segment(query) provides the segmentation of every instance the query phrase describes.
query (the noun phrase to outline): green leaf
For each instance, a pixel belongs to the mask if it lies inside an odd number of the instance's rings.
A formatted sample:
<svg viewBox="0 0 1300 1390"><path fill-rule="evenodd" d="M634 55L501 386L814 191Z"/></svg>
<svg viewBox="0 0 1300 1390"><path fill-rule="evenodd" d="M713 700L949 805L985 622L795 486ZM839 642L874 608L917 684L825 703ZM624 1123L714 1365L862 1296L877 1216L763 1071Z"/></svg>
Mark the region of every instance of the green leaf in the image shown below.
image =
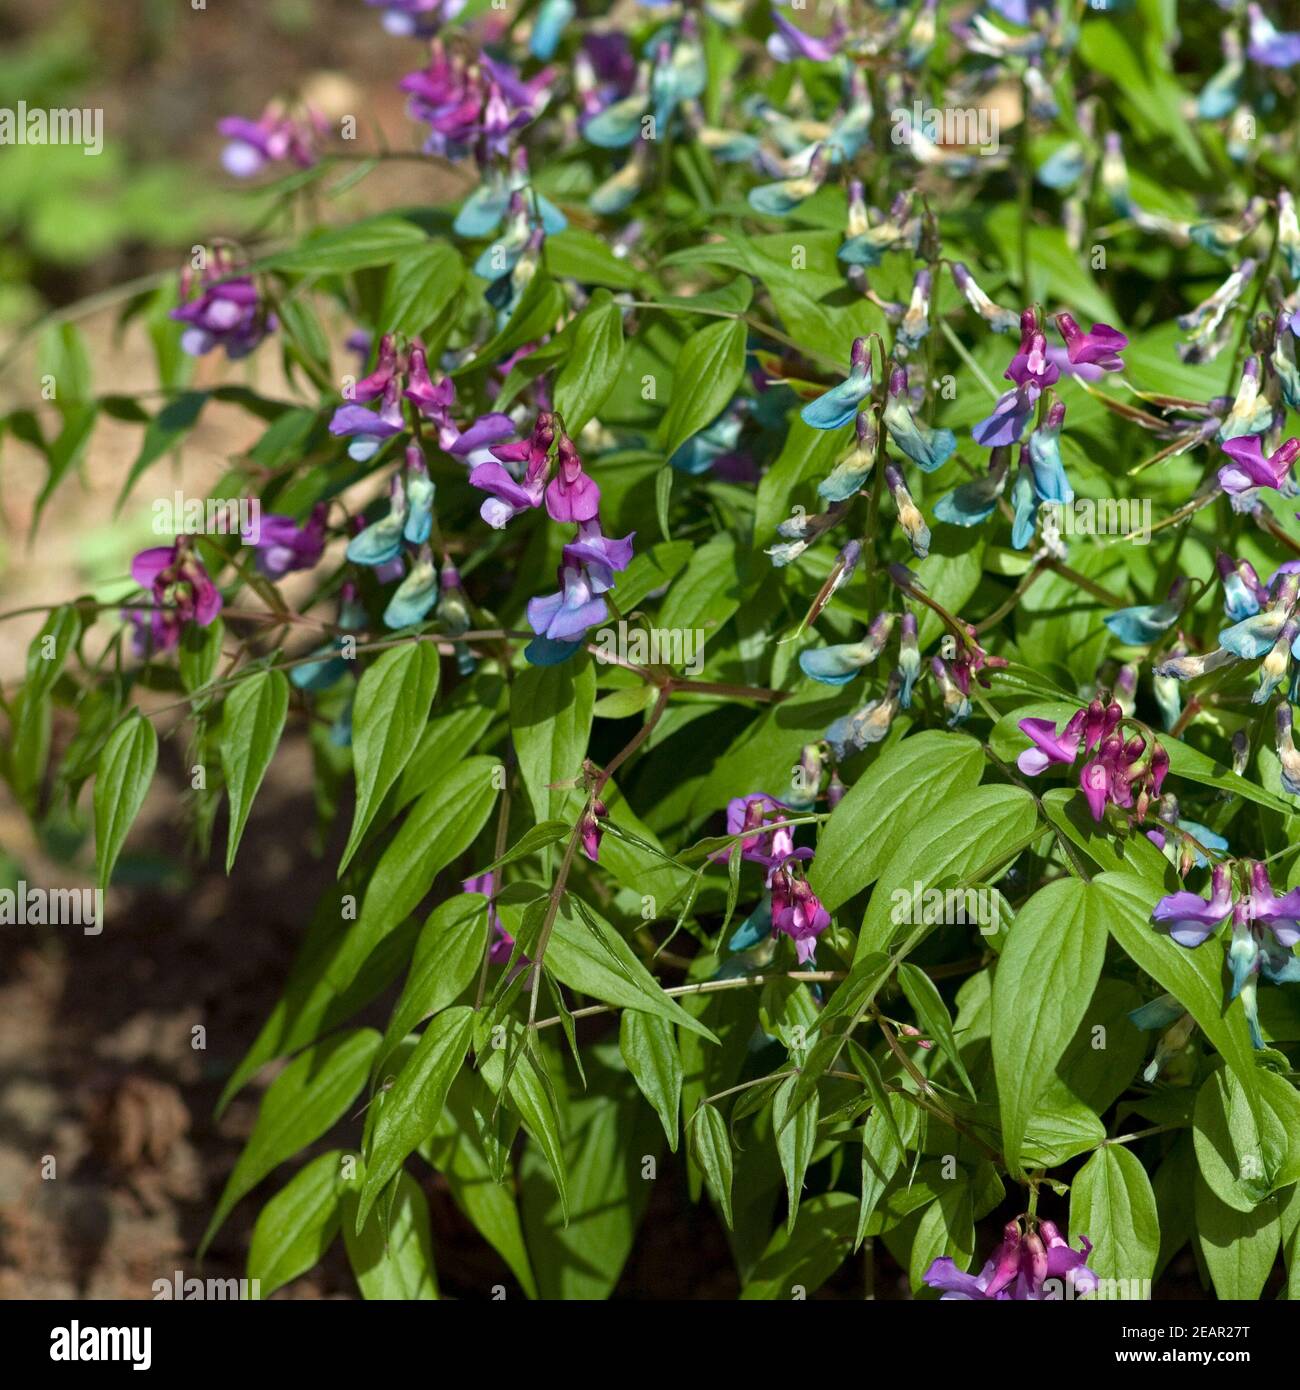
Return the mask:
<svg viewBox="0 0 1300 1390"><path fill-rule="evenodd" d="M562 1221L568 1222L570 1209L565 1142L552 1082L534 1032L527 1032L520 1038L517 1032L511 1042L518 1051L507 1080L505 1073L507 1048L489 1047L485 1061L482 1050L476 1051L482 1077L498 1096L505 1080L508 1101L520 1117L529 1135L539 1148L551 1173L560 1203Z"/></svg>
<svg viewBox="0 0 1300 1390"><path fill-rule="evenodd" d="M363 1028L337 1034L304 1051L275 1079L264 1096L254 1128L229 1177L198 1248L201 1257L235 1205L281 1163L325 1134L342 1117L361 1090L379 1035L374 1029Z"/></svg>
<svg viewBox="0 0 1300 1390"><path fill-rule="evenodd" d="M276 1290L312 1268L322 1259L339 1230L339 1181L343 1152L331 1149L306 1165L261 1209L252 1235L248 1258L248 1279L258 1282L260 1298L269 1298Z"/></svg>
<svg viewBox="0 0 1300 1390"><path fill-rule="evenodd" d="M742 379L745 359L746 326L739 318L721 320L695 332L682 348L676 364L672 397L660 427L659 442L665 457L671 457L685 441L709 424L729 403Z"/></svg>
<svg viewBox="0 0 1300 1390"><path fill-rule="evenodd" d="M862 1130L861 1185L854 1249L861 1245L880 1199L907 1158L907 1145L914 1141L920 1120L920 1111L903 1096L895 1094L877 1100Z"/></svg>
<svg viewBox="0 0 1300 1390"><path fill-rule="evenodd" d="M398 1175L392 1208L375 1211L359 1235L355 1227L355 1212L358 1200L355 1190L344 1190L341 1199L342 1230L349 1261L364 1299L371 1301L433 1301L439 1297L433 1255L430 1219L427 1201L417 1182L404 1172Z"/></svg>
<svg viewBox="0 0 1300 1390"><path fill-rule="evenodd" d="M432 241L413 251L404 252L392 265L389 271L379 323L388 331L408 338L419 337L436 343L445 339L452 325L446 312L459 292L465 277L464 265L459 253L446 242Z"/></svg>
<svg viewBox="0 0 1300 1390"><path fill-rule="evenodd" d="M544 957L545 966L564 984L597 1000L650 1014L716 1042L713 1033L668 996L616 930L584 904L584 921L566 899L558 909Z"/></svg>
<svg viewBox="0 0 1300 1390"><path fill-rule="evenodd" d="M383 852L369 882L359 916L330 967L329 978L336 991L345 989L376 946L403 921L430 889L435 876L473 843L486 821L496 798L496 772L500 765L495 759L480 756L468 759L449 769L412 807L400 829Z"/></svg>
<svg viewBox="0 0 1300 1390"><path fill-rule="evenodd" d="M303 240L298 246L262 259L256 268L288 270L301 273L318 272L349 272L374 266L390 265L430 242L425 232L412 222L396 216L383 216L366 220L347 227L326 229Z"/></svg>
<svg viewBox="0 0 1300 1390"><path fill-rule="evenodd" d="M1144 1166L1125 1145L1106 1144L1099 1148L1077 1173L1071 1183L1069 1225L1071 1243L1077 1246L1079 1237L1086 1236L1094 1246L1086 1264L1100 1279L1117 1281L1123 1297L1141 1300L1149 1296L1143 1284L1154 1276L1160 1244L1160 1229L1155 1196Z"/></svg>
<svg viewBox="0 0 1300 1390"><path fill-rule="evenodd" d="M795 1084L798 1078L792 1076L782 1083L773 1100L773 1119L777 1148L788 1196L787 1229L792 1229L798 1214L805 1174L816 1144L820 1097L815 1089L796 1105L793 1100Z"/></svg>
<svg viewBox="0 0 1300 1390"><path fill-rule="evenodd" d="M156 733L150 721L134 709L108 738L100 755L93 795L98 886L101 891L107 888L113 869L129 831L143 803L156 767L158 750Z"/></svg>
<svg viewBox="0 0 1300 1390"><path fill-rule="evenodd" d="M865 913L856 948L856 958L887 948L899 932L899 921L912 918L919 888L921 895L938 885L955 884L967 888L994 867L1014 857L1034 833L1039 820L1032 795L1017 786L996 785L976 787L956 794L927 814L924 834L902 839L885 864ZM977 918L981 911L978 898L972 906ZM979 925L987 928L996 925L990 920Z"/></svg>
<svg viewBox="0 0 1300 1390"><path fill-rule="evenodd" d="M575 437L598 412L616 383L622 368L625 351L621 308L604 289L596 292L574 322L572 351L557 375L553 390L553 408L562 416L566 431Z"/></svg>
<svg viewBox="0 0 1300 1390"><path fill-rule="evenodd" d="M970 1078L958 1050L948 1009L932 980L924 971L904 961L898 968L898 979L905 995L915 1011L919 1025L940 1047L972 1100L977 1098Z"/></svg>
<svg viewBox="0 0 1300 1390"><path fill-rule="evenodd" d="M357 796L352 828L338 870L340 877L354 855L383 800L413 754L426 725L439 681L440 661L435 643L416 641L389 649L363 673L358 685L353 712L353 750Z"/></svg>
<svg viewBox="0 0 1300 1390"><path fill-rule="evenodd" d="M621 1054L639 1089L656 1111L662 1123L671 1150L676 1152L684 1071L672 1024L665 1019L634 1009L627 1009L621 1015L619 1044Z"/></svg>
<svg viewBox="0 0 1300 1390"><path fill-rule="evenodd" d="M720 1207L726 1224L729 1228L734 1225L732 1203L733 1160L726 1122L714 1104L704 1103L694 1114L688 1128L690 1151L705 1178L710 1191Z"/></svg>
<svg viewBox="0 0 1300 1390"><path fill-rule="evenodd" d="M377 1079L392 1052L424 1018L430 1017L454 1002L479 971L487 942L489 915L487 899L478 893L459 893L431 912L418 938L407 979L375 1058L372 1079Z"/></svg>
<svg viewBox="0 0 1300 1390"><path fill-rule="evenodd" d="M1198 1171L1194 1192L1197 1242L1219 1299L1253 1301L1259 1300L1277 1258L1281 1240L1278 1198L1270 1197L1249 1212L1240 1211L1222 1202Z"/></svg>
<svg viewBox="0 0 1300 1390"><path fill-rule="evenodd" d="M741 1291L741 1299L769 1301L803 1299L822 1285L844 1261L851 1249L857 1212L857 1199L847 1192L832 1191L814 1196L803 1203L793 1230L778 1227L759 1260L749 1274Z"/></svg>
<svg viewBox="0 0 1300 1390"><path fill-rule="evenodd" d="M579 779L591 732L596 683L592 661L581 656L559 665L548 667L529 666L515 679L511 692L511 727L520 771L538 820L566 819L572 824L581 808L582 794L573 788L552 785Z"/></svg>
<svg viewBox="0 0 1300 1390"><path fill-rule="evenodd" d="M568 1222L563 1224L555 1188L535 1146L526 1146L520 1165L521 1205L528 1244L537 1270L541 1296L548 1299L609 1299L635 1243L636 1234L655 1186L646 1179L645 1159L662 1151L658 1122L641 1102L608 1041L593 1048L587 1064L591 1074L589 1094L570 1099L566 1121L565 1157L570 1185Z"/></svg>
<svg viewBox="0 0 1300 1390"><path fill-rule="evenodd" d="M809 879L820 900L831 911L875 880L914 827L911 818L898 812L905 803L928 807L942 806L951 797L978 785L985 761L978 741L966 735L924 730L887 749L849 789L822 829Z"/></svg>
<svg viewBox="0 0 1300 1390"><path fill-rule="evenodd" d="M571 225L559 233L546 237L543 249L544 262L551 275L562 279L572 279L584 284L600 285L615 289L636 289L648 278L627 261L614 255L606 241L594 232Z"/></svg>
<svg viewBox="0 0 1300 1390"><path fill-rule="evenodd" d="M359 1233L377 1197L407 1157L432 1133L440 1118L450 1085L464 1062L472 1035L474 1011L462 1005L439 1014L430 1022L390 1088L380 1099L355 1224Z"/></svg>
<svg viewBox="0 0 1300 1390"><path fill-rule="evenodd" d="M1274 1073L1260 1069L1255 1078L1259 1093L1255 1107L1231 1068L1221 1067L1205 1080L1198 1093L1194 1116L1193 1137L1200 1173L1222 1202L1240 1211L1250 1211L1273 1192L1293 1184L1300 1175L1300 1099L1291 1083Z"/></svg>
<svg viewBox="0 0 1300 1390"><path fill-rule="evenodd" d="M1107 940L1107 914L1104 901L1086 884L1074 879L1061 879L1042 888L1019 910L994 974L992 1002L992 1045L1003 1131L1003 1150L1012 1175L1021 1176L1021 1149L1030 1118L1087 1009L1102 968Z"/></svg>
<svg viewBox="0 0 1300 1390"><path fill-rule="evenodd" d="M230 809L226 872L231 870L252 804L277 747L286 721L289 697L289 682L280 670L265 670L237 685L226 698L221 735L221 758L228 790Z"/></svg>
<svg viewBox="0 0 1300 1390"><path fill-rule="evenodd" d="M224 622L218 616L206 628L194 623L187 624L182 633L178 661L182 683L188 693L193 694L209 684L214 678L221 655L225 633Z"/></svg>
<svg viewBox="0 0 1300 1390"><path fill-rule="evenodd" d="M945 1256L951 1258L960 1270L967 1271L973 1259L975 1242L971 1189L968 1181L962 1176L948 1182L942 1187L936 1200L925 1208L918 1223L912 1246L909 1264L909 1278L913 1290L918 1292L924 1287L924 1275L934 1261Z"/></svg>
<svg viewBox="0 0 1300 1390"><path fill-rule="evenodd" d="M422 1151L446 1181L454 1201L515 1274L528 1298L537 1298L538 1291L524 1237L513 1184L507 1165L506 1181L498 1183L476 1126L472 1102L473 1086L482 1084L464 1070L453 1083L441 1120Z"/></svg>

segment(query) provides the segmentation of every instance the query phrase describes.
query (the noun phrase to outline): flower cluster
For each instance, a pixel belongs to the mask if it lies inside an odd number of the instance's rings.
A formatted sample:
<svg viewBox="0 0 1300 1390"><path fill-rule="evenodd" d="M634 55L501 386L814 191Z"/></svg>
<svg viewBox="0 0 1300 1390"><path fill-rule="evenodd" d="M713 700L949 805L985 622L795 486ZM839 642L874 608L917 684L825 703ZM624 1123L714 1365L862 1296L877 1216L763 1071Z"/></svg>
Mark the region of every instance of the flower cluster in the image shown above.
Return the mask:
<svg viewBox="0 0 1300 1390"><path fill-rule="evenodd" d="M1155 737L1141 730L1125 740L1121 727L1127 720L1118 701L1095 697L1088 706L1078 709L1059 730L1052 720L1026 717L1017 723L1032 745L1020 753L1016 763L1023 774L1036 777L1054 765L1072 766L1080 752L1093 755L1080 769L1079 782L1094 820L1101 822L1108 804L1134 813L1137 822L1145 820L1150 803L1159 796L1169 768L1169 753Z"/></svg>
<svg viewBox="0 0 1300 1390"><path fill-rule="evenodd" d="M749 948L765 936L785 935L793 941L800 966L814 961L817 937L831 924L831 918L804 876L804 865L813 858L813 849L795 846L792 828L786 823L796 810L761 791L730 800L726 812L727 835L742 837L738 845L743 860L761 865L765 870L765 895L756 909L728 943L733 951ZM738 847L732 845L712 856L719 862L728 863Z"/></svg>
<svg viewBox="0 0 1300 1390"><path fill-rule="evenodd" d="M926 1285L943 1291L942 1300L983 1301L1030 1301L1088 1295L1097 1289L1098 1279L1085 1262L1093 1247L1085 1235L1080 1237L1081 1251L1074 1250L1052 1221L1038 1221L1036 1230L1022 1231L1019 1220L1006 1223L1001 1241L977 1276L963 1272L949 1256L934 1260L923 1277Z"/></svg>
<svg viewBox="0 0 1300 1390"><path fill-rule="evenodd" d="M1203 945L1231 916L1232 934L1226 955L1231 980L1228 999L1242 998L1253 1044L1258 1049L1266 1045L1260 1029L1256 996L1257 978L1276 984L1300 982L1300 961L1293 949L1300 941L1300 887L1277 897L1264 864L1245 860L1236 865L1225 862L1213 866L1209 898L1183 889L1160 899L1152 912L1152 920L1180 945L1192 950Z"/></svg>

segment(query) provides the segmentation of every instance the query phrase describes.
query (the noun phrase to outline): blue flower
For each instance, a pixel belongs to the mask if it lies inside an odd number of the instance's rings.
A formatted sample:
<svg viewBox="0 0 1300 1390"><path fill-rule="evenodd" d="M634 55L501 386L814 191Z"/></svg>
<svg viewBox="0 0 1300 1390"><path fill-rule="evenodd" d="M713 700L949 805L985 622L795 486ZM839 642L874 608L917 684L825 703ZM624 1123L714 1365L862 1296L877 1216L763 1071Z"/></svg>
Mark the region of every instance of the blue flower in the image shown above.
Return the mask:
<svg viewBox="0 0 1300 1390"><path fill-rule="evenodd" d="M949 459L956 449L956 440L952 431L944 428L932 429L916 421L906 400L907 382L907 370L897 366L891 374L888 396L883 418L894 444L925 472L933 472Z"/></svg>
<svg viewBox="0 0 1300 1390"><path fill-rule="evenodd" d="M802 407L800 415L804 423L816 429L827 430L840 428L854 418L862 400L870 394L872 387L871 357L867 338L857 338L852 345L849 375L843 381Z"/></svg>
<svg viewBox="0 0 1300 1390"><path fill-rule="evenodd" d="M383 616L384 624L391 629L400 629L422 622L438 598L439 576L428 547L424 546L408 574L393 594Z"/></svg>

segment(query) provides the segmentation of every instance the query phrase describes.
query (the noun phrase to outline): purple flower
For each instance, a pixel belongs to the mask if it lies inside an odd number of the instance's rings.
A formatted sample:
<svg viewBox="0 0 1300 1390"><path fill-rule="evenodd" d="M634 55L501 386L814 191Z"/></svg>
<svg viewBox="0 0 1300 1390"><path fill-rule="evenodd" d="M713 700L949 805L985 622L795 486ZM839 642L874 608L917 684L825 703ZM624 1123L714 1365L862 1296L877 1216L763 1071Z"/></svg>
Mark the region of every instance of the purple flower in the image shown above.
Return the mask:
<svg viewBox="0 0 1300 1390"><path fill-rule="evenodd" d="M250 354L277 325L276 317L264 308L254 280L248 276L219 279L223 272L221 258L214 257L214 264L204 275L198 296L171 310L170 317L188 325L181 337L181 347L190 356L201 356L218 347L224 348L228 358L237 360ZM182 296L188 297L189 275L182 279Z"/></svg>
<svg viewBox="0 0 1300 1390"><path fill-rule="evenodd" d="M1247 5L1249 20L1249 36L1247 51L1250 58L1262 66L1284 69L1300 65L1300 32L1279 32L1264 13L1258 2Z"/></svg>
<svg viewBox="0 0 1300 1390"><path fill-rule="evenodd" d="M327 505L319 502L314 508L307 523L300 527L291 516L271 515L261 518L259 527L244 534L242 538L245 544L255 546L257 568L269 578L277 579L292 571L314 568L324 552Z"/></svg>
<svg viewBox="0 0 1300 1390"><path fill-rule="evenodd" d="M548 513L553 520L561 522L585 522L595 518L599 509L600 495L599 487L586 473L575 448L567 436L561 435L557 451L556 472L544 490Z"/></svg>
<svg viewBox="0 0 1300 1390"><path fill-rule="evenodd" d="M1223 440L1221 448L1234 462L1220 468L1218 475L1219 481L1225 492L1233 496L1239 495L1257 487L1280 489L1288 479L1291 467L1300 449L1300 439L1288 439L1270 456L1265 457L1260 437L1253 433Z"/></svg>
<svg viewBox="0 0 1300 1390"><path fill-rule="evenodd" d="M1082 1251L1073 1251L1052 1222L1041 1221L1037 1232L1022 1236L1018 1220L1006 1224L1002 1240L977 1276L962 1272L949 1256L936 1259L923 1276L927 1286L943 1289L943 1300L986 1301L1038 1301L1063 1297L1064 1293L1048 1286L1048 1280L1061 1281L1072 1286L1076 1293L1091 1293L1097 1286L1097 1278L1084 1261L1093 1248L1086 1237L1081 1237Z"/></svg>
<svg viewBox="0 0 1300 1390"><path fill-rule="evenodd" d="M1249 897L1250 918L1269 927L1280 945L1289 950L1300 942L1300 887L1293 889L1280 898L1275 895L1264 863L1254 863L1251 867L1251 890Z"/></svg>
<svg viewBox="0 0 1300 1390"><path fill-rule="evenodd" d="M484 874L467 879L462 882L462 890L467 893L480 893L489 899L489 923L494 937L488 953L490 963L496 965L508 963L514 951L515 939L505 928L492 901L496 891L496 875L490 871ZM528 960L524 957L521 964Z"/></svg>
<svg viewBox="0 0 1300 1390"><path fill-rule="evenodd" d="M1092 364L1106 371L1122 371L1123 364L1118 354L1128 345L1128 338L1110 326L1098 323L1088 332L1082 331L1074 318L1066 312L1055 315L1055 321L1065 342L1070 364Z"/></svg>
<svg viewBox="0 0 1300 1390"><path fill-rule="evenodd" d="M828 61L836 56L844 41L847 30L842 16L837 14L830 32L823 38L806 34L775 9L771 16L776 29L767 41L768 53L779 62L792 62L802 58L820 62Z"/></svg>
<svg viewBox="0 0 1300 1390"><path fill-rule="evenodd" d="M329 424L329 432L336 436L353 438L348 450L349 456L360 463L375 455L385 440L403 432L406 427L400 399L400 380L394 375L385 386L379 412L373 412L358 404L346 404L337 408Z"/></svg>
<svg viewBox="0 0 1300 1390"><path fill-rule="evenodd" d="M794 941L798 963L802 965L813 961L817 936L831 924L830 916L806 880L796 876L784 866L774 872L771 882L773 935L784 934Z"/></svg>
<svg viewBox="0 0 1300 1390"><path fill-rule="evenodd" d="M172 545L147 549L136 554L131 567L132 576L140 587L150 591L154 606L149 613L150 645L153 651L164 652L179 644L182 628L191 621L205 627L211 624L222 608L222 598L203 565L193 551L191 542L182 535Z"/></svg>
<svg viewBox="0 0 1300 1390"><path fill-rule="evenodd" d="M1005 378L1020 386L1032 384L1041 390L1056 383L1060 375L1060 368L1051 360L1045 335L1039 327L1035 310L1027 309L1021 314L1021 339L1019 347L1004 374Z"/></svg>
<svg viewBox="0 0 1300 1390"><path fill-rule="evenodd" d="M792 831L788 826L767 829L769 816L778 823L786 818L790 808L770 795L760 792L729 800L726 813L727 834L731 836L743 835L740 845L742 859L763 865L771 872L788 860L794 851ZM714 862L728 863L735 849L734 844L710 856Z"/></svg>
<svg viewBox="0 0 1300 1390"><path fill-rule="evenodd" d="M581 566L565 563L560 572L561 590L555 594L530 600L527 607L528 622L537 635L557 642L574 643L580 641L589 628L605 620L608 615L608 601L595 593L590 577Z"/></svg>
<svg viewBox="0 0 1300 1390"><path fill-rule="evenodd" d="M614 573L626 570L632 559L635 531L620 540L604 536L597 518L578 523L578 538L564 547L563 557L566 562L585 567L594 593L599 594L614 588Z"/></svg>
<svg viewBox="0 0 1300 1390"><path fill-rule="evenodd" d="M398 371L398 359L394 336L390 333L381 336L376 366L373 371L354 383L344 394L349 403L366 404L383 396Z"/></svg>
<svg viewBox="0 0 1300 1390"><path fill-rule="evenodd" d="M217 130L229 140L222 153L222 164L230 174L241 178L255 175L266 163L290 160L301 168L312 167L318 160L316 144L327 132L328 126L323 116L309 106L298 120L287 113L281 105L271 104L256 122L237 116L225 117L218 121Z"/></svg>
<svg viewBox="0 0 1300 1390"><path fill-rule="evenodd" d="M1038 775L1054 763L1071 764L1077 755L1087 716L1087 709L1081 709L1067 721L1059 735L1054 722L1045 719L1027 718L1019 721L1018 727L1031 741L1032 746L1019 754L1017 765L1020 771L1030 776Z"/></svg>
<svg viewBox="0 0 1300 1390"><path fill-rule="evenodd" d="M992 448L1019 443L1033 416L1040 391L1034 382L1030 381L1003 394L996 403L992 413L973 427L972 434L976 442L984 447Z"/></svg>
<svg viewBox="0 0 1300 1390"><path fill-rule="evenodd" d="M383 27L390 34L401 37L424 37L434 34L443 22L451 22L464 8L467 0L365 0L366 5L383 10Z"/></svg>
<svg viewBox="0 0 1300 1390"><path fill-rule="evenodd" d="M1213 868L1211 894L1207 900L1192 892L1184 890L1162 897L1151 913L1153 921L1169 925L1169 935L1179 944L1192 949L1201 945L1226 919L1232 907L1231 870L1221 863Z"/></svg>

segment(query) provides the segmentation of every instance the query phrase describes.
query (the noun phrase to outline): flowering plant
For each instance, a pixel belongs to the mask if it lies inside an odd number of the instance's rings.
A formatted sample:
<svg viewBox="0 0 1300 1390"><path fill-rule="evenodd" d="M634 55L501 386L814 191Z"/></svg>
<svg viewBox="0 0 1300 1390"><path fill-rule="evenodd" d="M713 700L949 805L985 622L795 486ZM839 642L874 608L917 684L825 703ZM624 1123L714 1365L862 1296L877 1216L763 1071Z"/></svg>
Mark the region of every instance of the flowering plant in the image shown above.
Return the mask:
<svg viewBox="0 0 1300 1390"><path fill-rule="evenodd" d="M387 31L412 124L409 149L354 151L321 113L288 98L220 123L229 175L272 182L284 222L264 243L213 242L149 302L164 404L94 396L75 328L51 332L59 432L16 410L2 425L46 460L51 497L102 416L144 426L125 506L208 409L242 410L257 427L214 495L248 513L235 527L186 528L134 556L129 591L52 608L32 642L25 682L4 696L3 776L35 822L88 824L111 927L121 859L168 738L194 770L190 811L200 857L219 839L234 875L276 833L255 802L283 741L311 752L321 837L338 880L302 914L302 952L277 1007L229 1070L220 1108L277 1071L201 1242L225 1241L236 1206L261 1203L245 1257L264 1297L302 1275L340 1236L366 1298L488 1292L444 1259L427 1197L433 1175L496 1256L501 1287L532 1297L607 1297L619 1287L649 1202L708 1205L729 1232L737 1292L781 1300L860 1279L935 1300L1149 1297L1188 1279L1223 1298L1256 1299L1300 1282L1300 963L1298 570L1300 230L1291 189L1300 135L1290 117L1300 42L1264 4L1173 6L1073 0L891 0L803 9L713 0L603 7L553 0L503 10L452 0L365 0ZM433 203L293 233L296 211L400 156L436 177ZM264 384L278 356L289 399Z"/></svg>

